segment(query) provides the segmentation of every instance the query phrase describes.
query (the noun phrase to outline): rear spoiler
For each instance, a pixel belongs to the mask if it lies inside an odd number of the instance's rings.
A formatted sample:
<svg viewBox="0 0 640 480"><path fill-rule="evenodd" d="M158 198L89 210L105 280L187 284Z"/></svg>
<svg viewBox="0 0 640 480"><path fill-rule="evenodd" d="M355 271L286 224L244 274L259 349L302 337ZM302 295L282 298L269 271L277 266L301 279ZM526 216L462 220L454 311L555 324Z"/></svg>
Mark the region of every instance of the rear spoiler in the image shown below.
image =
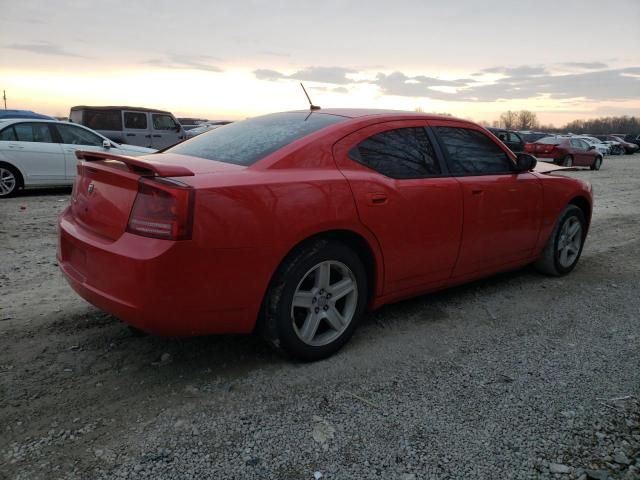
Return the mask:
<svg viewBox="0 0 640 480"><path fill-rule="evenodd" d="M168 165L123 155L118 155L105 152L85 151L79 150L74 153L78 159L90 162L94 161L111 160L117 161L125 164L129 171L146 176L173 177L190 176L194 176L194 173L186 167L178 165Z"/></svg>

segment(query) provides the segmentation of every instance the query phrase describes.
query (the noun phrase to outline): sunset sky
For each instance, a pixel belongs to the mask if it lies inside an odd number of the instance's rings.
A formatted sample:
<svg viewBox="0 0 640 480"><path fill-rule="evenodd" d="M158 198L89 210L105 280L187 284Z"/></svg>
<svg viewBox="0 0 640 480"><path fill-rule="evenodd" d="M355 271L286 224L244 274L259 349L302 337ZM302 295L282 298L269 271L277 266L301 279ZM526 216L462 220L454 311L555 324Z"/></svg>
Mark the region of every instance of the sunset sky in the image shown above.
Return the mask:
<svg viewBox="0 0 640 480"><path fill-rule="evenodd" d="M447 112L460 117L491 121L510 108L535 110L541 122L560 125L574 119L611 115L640 115L640 0L578 1L502 1L336 1L220 1L22 0L0 3L0 90L7 89L8 108L28 109L59 116L68 115L70 106L122 104L167 109L177 115L222 119L237 119L275 111L304 108L308 105L297 82L303 81L316 104L326 107L368 107Z"/></svg>

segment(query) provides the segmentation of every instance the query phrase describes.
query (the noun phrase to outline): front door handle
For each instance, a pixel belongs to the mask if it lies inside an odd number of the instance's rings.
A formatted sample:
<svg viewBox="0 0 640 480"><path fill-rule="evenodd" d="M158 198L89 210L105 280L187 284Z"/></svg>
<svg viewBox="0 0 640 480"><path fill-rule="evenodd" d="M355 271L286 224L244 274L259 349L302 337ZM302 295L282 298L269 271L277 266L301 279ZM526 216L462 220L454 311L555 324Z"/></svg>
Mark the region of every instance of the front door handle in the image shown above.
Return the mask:
<svg viewBox="0 0 640 480"><path fill-rule="evenodd" d="M15 144L9 144L8 147L12 149L24 149L24 146L19 145Z"/></svg>
<svg viewBox="0 0 640 480"><path fill-rule="evenodd" d="M367 198L370 205L374 205L374 206L387 204L388 199L385 193L370 193L368 195L367 193Z"/></svg>
<svg viewBox="0 0 640 480"><path fill-rule="evenodd" d="M160 138L161 136L161 134L153 134L153 138L154 137Z"/></svg>
<svg viewBox="0 0 640 480"><path fill-rule="evenodd" d="M479 195L483 193L483 190L481 189L472 189L471 192L473 195Z"/></svg>
<svg viewBox="0 0 640 480"><path fill-rule="evenodd" d="M132 137L137 135L133 133L132 133L127 133L126 136L128 137Z"/></svg>

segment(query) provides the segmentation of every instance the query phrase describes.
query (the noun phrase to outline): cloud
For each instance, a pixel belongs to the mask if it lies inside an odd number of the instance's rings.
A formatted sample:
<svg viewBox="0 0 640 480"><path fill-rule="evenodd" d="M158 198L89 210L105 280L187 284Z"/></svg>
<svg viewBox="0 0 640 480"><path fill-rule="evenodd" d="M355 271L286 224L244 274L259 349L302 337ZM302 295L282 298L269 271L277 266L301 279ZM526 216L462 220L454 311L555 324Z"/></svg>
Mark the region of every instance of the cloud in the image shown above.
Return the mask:
<svg viewBox="0 0 640 480"><path fill-rule="evenodd" d="M348 77L359 72L352 69L339 67L309 67L288 75L275 70L263 69L253 71L257 79L273 81L285 79L305 80L335 85L337 88L364 83L377 86L383 95L424 98L437 100L473 102L487 102L544 97L556 100L583 99L595 101L611 101L637 99L640 91L640 67L632 67L603 70L598 68L606 64L598 62L570 62L577 68L588 70L569 74L552 74L546 66L498 66L484 69L468 78L448 80L422 75L411 76L399 71L388 73L377 73L374 79L356 80ZM483 82L476 77L487 74L498 74L502 77L490 83Z"/></svg>
<svg viewBox="0 0 640 480"><path fill-rule="evenodd" d="M87 57L68 51L61 47L45 42L42 43L14 43L6 46L3 48L25 51L38 54L54 56L60 56L80 58L85 58Z"/></svg>
<svg viewBox="0 0 640 480"><path fill-rule="evenodd" d="M156 58L145 61L143 63L159 67L177 69L190 69L211 72L223 72L221 68L211 64L211 62L216 62L221 60L217 57L207 56L172 55L169 55L164 58Z"/></svg>
<svg viewBox="0 0 640 480"><path fill-rule="evenodd" d="M284 57L288 57L292 56L288 53L280 52L269 50L263 50L257 53L268 56Z"/></svg>
<svg viewBox="0 0 640 480"><path fill-rule="evenodd" d="M258 69L253 72L257 79L263 80L276 81L282 79L289 79L294 80L336 84L340 85L356 83L346 76L358 72L352 69L340 67L318 67L312 66L288 75L274 70L266 69Z"/></svg>
<svg viewBox="0 0 640 480"><path fill-rule="evenodd" d="M572 68L577 68L581 69L590 70L604 69L608 67L608 65L604 63L600 62L568 62L562 63L560 65Z"/></svg>

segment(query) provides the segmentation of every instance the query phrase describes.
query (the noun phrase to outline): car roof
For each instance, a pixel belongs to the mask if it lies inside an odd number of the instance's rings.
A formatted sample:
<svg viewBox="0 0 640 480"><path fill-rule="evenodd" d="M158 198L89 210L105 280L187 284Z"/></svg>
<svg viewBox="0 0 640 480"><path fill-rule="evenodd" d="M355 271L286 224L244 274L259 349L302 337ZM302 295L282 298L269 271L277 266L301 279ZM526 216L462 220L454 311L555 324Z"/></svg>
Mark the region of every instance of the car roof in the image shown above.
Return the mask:
<svg viewBox="0 0 640 480"><path fill-rule="evenodd" d="M382 116L413 117L427 119L439 119L461 121L466 121L461 119L446 115L431 114L422 112L396 110L388 109L376 109L354 108L323 108L320 110L313 110L312 113L326 114L340 116L354 119L375 116ZM288 113L309 113L311 110L295 110Z"/></svg>
<svg viewBox="0 0 640 480"><path fill-rule="evenodd" d="M70 111L79 110L83 110L87 109L94 110L123 110L138 111L167 114L171 115L171 112L157 109L152 109L143 107L127 106L94 106L80 105L71 107Z"/></svg>

